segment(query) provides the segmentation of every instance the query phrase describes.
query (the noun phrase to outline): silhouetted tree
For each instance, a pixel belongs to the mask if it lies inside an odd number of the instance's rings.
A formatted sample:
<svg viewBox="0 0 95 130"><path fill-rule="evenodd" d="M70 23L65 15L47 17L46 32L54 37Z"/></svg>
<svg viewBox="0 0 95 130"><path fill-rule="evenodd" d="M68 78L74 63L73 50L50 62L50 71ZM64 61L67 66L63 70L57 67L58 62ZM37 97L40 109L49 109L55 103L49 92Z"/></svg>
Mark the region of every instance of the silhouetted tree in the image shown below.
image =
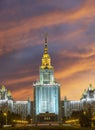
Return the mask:
<svg viewBox="0 0 95 130"><path fill-rule="evenodd" d="M0 111L0 127L2 127L4 123L4 118L3 113L4 112Z"/></svg>
<svg viewBox="0 0 95 130"><path fill-rule="evenodd" d="M79 118L80 114L80 111L73 111L71 115L71 118Z"/></svg>
<svg viewBox="0 0 95 130"><path fill-rule="evenodd" d="M27 115L26 119L30 124L31 122L31 116L29 115Z"/></svg>
<svg viewBox="0 0 95 130"><path fill-rule="evenodd" d="M82 128L83 127L91 127L91 121L92 115L90 110L88 108L88 111L83 111L83 109L80 113L79 122Z"/></svg>

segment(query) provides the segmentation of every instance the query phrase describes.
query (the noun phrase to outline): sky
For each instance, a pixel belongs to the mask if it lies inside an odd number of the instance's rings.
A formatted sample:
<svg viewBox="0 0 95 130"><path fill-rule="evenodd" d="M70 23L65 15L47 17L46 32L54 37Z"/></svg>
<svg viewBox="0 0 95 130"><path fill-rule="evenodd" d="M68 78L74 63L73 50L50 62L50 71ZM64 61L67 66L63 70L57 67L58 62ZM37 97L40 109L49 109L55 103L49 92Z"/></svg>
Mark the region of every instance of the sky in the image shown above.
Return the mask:
<svg viewBox="0 0 95 130"><path fill-rule="evenodd" d="M31 100L33 100L33 83L39 79L39 67L41 64L41 59L43 54L44 44L44 34L48 32L48 43L49 53L51 57L52 64L54 67L54 75L57 82L61 84L60 90L61 96L62 101L66 95L68 100L80 100L81 97L84 90L88 88L90 83L92 84L93 88L95 88L95 0L36 0L0 0L0 89L3 83L9 91L10 89L15 100L27 100L27 97L30 97Z"/></svg>

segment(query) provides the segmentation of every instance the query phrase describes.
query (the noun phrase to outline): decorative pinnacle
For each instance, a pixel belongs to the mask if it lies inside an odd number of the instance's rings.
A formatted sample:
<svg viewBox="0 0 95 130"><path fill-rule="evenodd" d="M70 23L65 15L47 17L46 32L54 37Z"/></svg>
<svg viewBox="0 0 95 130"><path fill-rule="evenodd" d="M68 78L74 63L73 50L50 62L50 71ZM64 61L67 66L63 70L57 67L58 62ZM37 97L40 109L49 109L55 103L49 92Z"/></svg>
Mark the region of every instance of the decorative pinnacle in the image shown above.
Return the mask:
<svg viewBox="0 0 95 130"><path fill-rule="evenodd" d="M44 53L47 54L48 52L47 39L47 33L45 34L45 38L44 49Z"/></svg>
<svg viewBox="0 0 95 130"><path fill-rule="evenodd" d="M47 33L45 33L45 44L47 44Z"/></svg>
<svg viewBox="0 0 95 130"><path fill-rule="evenodd" d="M92 87L92 84L90 82L89 86Z"/></svg>

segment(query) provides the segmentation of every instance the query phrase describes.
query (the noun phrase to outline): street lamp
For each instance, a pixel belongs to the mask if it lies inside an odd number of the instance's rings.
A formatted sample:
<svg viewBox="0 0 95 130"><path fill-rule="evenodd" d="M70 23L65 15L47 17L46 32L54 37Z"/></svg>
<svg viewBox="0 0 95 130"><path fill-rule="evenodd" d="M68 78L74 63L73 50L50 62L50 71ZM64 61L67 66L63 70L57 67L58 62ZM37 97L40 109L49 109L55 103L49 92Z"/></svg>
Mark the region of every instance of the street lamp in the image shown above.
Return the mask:
<svg viewBox="0 0 95 130"><path fill-rule="evenodd" d="M7 124L7 113L4 113L4 115L6 118L6 126Z"/></svg>
<svg viewBox="0 0 95 130"><path fill-rule="evenodd" d="M86 111L84 111L83 114L86 115Z"/></svg>
<svg viewBox="0 0 95 130"><path fill-rule="evenodd" d="M32 123L32 118L30 119L31 121L31 125Z"/></svg>

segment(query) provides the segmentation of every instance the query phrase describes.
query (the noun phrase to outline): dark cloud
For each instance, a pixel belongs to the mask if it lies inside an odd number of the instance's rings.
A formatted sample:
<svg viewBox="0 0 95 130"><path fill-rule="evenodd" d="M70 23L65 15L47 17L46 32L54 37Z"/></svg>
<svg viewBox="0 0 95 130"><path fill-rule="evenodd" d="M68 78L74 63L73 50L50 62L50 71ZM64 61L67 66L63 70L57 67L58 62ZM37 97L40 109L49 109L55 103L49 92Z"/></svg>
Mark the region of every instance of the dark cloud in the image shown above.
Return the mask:
<svg viewBox="0 0 95 130"><path fill-rule="evenodd" d="M95 84L93 76L95 72L95 36L94 38L95 30L95 0L90 1L88 0L59 0L53 0L49 2L48 0L41 0L39 3L39 0L17 0L0 0L0 84L4 84L11 90L14 95L15 99L25 99L28 95L33 96L33 90L32 85L35 80L39 78L39 67L41 64L41 58L43 53L44 33L48 32L48 41L49 53L51 57L52 61L52 65L54 66L55 70L55 77L61 84L61 96L62 98L65 94L70 95L75 93L76 89L81 93L85 86L87 86L88 82ZM79 95L78 94L74 96L78 99ZM80 83L79 85L76 83ZM69 98L73 98L72 96Z"/></svg>

